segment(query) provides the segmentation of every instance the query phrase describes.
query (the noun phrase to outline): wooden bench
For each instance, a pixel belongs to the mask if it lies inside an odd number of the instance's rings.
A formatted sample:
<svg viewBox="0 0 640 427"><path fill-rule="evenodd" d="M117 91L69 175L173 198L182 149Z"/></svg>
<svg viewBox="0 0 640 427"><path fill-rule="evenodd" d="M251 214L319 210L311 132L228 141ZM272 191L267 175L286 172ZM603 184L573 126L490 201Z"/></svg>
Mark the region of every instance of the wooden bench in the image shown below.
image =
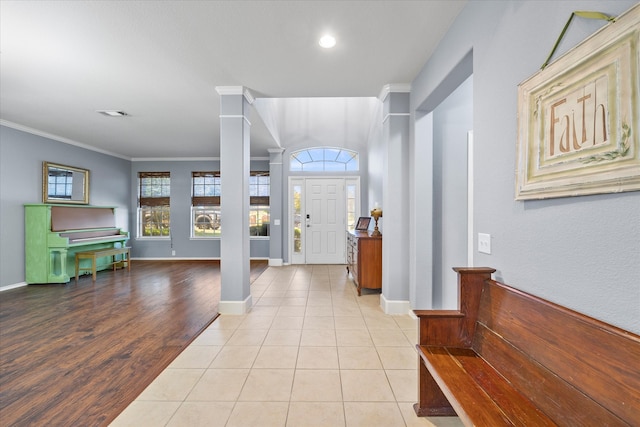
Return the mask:
<svg viewBox="0 0 640 427"><path fill-rule="evenodd" d="M131 262L129 257L130 253L130 247L122 247L120 248L108 248L88 251L78 252L75 255L75 278L77 283L79 276L79 272L82 270L91 270L93 281L96 281L97 267L97 259L103 257L112 257L111 262L107 265L112 265L114 272L118 265L124 265L126 262L128 271L130 271ZM91 267L80 267L80 259L91 259ZM116 257L118 255L122 255L122 259L117 261Z"/></svg>
<svg viewBox="0 0 640 427"><path fill-rule="evenodd" d="M489 268L454 268L459 278L459 310L414 310L419 319L419 402L413 406L418 416L449 416L457 414L466 426L640 426L640 336L634 334L491 280L491 274L496 270Z"/></svg>

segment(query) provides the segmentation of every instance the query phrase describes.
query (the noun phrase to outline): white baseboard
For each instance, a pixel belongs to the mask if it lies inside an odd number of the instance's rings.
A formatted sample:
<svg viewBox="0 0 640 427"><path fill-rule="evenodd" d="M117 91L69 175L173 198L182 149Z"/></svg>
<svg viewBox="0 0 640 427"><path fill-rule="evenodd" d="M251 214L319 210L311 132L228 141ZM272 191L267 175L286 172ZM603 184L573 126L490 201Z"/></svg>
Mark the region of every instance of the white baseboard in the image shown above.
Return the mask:
<svg viewBox="0 0 640 427"><path fill-rule="evenodd" d="M410 313L410 302L402 300L387 300L385 296L382 293L380 296L380 305L383 310L385 314L392 315L402 315Z"/></svg>
<svg viewBox="0 0 640 427"><path fill-rule="evenodd" d="M218 260L221 258L217 257L177 257L131 257L131 261L191 261L198 260L196 261Z"/></svg>
<svg viewBox="0 0 640 427"><path fill-rule="evenodd" d="M221 260L221 257L179 257L174 256L170 257L131 257L132 261L140 260L141 261L176 261L209 260ZM253 257L249 260L267 260L268 258L257 257ZM282 260L279 261L282 262Z"/></svg>
<svg viewBox="0 0 640 427"><path fill-rule="evenodd" d="M23 286L27 286L27 283L25 282L19 282L21 283L10 284L12 285L7 285L0 287L0 292L12 289L18 288Z"/></svg>
<svg viewBox="0 0 640 427"><path fill-rule="evenodd" d="M237 315L242 315L247 314L252 306L252 296L250 295L243 301L220 301L219 305L218 310L220 314Z"/></svg>
<svg viewBox="0 0 640 427"><path fill-rule="evenodd" d="M283 259L269 259L269 261L268 265L271 267L279 267L284 265L283 263Z"/></svg>

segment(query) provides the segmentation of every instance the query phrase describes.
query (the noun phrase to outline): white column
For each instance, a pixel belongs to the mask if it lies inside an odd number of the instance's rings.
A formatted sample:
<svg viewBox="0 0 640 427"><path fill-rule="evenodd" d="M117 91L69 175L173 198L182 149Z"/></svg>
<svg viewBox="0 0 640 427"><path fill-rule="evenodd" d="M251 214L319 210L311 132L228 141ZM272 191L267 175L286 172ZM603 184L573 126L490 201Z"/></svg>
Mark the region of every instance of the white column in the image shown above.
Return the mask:
<svg viewBox="0 0 640 427"><path fill-rule="evenodd" d="M223 314L243 314L249 311L252 305L250 290L250 251L249 228L249 184L250 162L250 123L248 119L248 109L253 99L250 94L243 86L215 87L221 98L220 131L221 212L221 298L218 311Z"/></svg>

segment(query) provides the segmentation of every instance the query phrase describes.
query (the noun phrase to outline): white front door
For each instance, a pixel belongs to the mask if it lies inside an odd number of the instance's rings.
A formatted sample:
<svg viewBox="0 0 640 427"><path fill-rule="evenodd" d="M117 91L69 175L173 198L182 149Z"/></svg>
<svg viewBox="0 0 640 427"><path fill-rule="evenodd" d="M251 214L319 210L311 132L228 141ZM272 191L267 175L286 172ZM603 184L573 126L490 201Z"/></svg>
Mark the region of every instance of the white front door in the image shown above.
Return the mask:
<svg viewBox="0 0 640 427"><path fill-rule="evenodd" d="M306 264L345 264L345 234L346 228L345 217L345 180L341 178L307 178L305 182L304 211L301 225L305 228L305 242Z"/></svg>

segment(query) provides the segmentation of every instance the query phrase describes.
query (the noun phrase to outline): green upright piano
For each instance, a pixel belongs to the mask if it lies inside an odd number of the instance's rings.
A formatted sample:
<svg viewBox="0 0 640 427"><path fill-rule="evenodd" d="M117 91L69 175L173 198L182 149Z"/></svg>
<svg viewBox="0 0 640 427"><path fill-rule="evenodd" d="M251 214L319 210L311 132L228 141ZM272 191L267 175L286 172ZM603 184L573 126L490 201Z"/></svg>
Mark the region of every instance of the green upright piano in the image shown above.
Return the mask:
<svg viewBox="0 0 640 427"><path fill-rule="evenodd" d="M66 283L75 275L75 253L85 251L108 248L124 247L130 233L115 227L115 207L59 205L53 204L26 204L25 209L25 280L27 284ZM105 259L105 265L98 264L97 269L99 270L109 267Z"/></svg>

